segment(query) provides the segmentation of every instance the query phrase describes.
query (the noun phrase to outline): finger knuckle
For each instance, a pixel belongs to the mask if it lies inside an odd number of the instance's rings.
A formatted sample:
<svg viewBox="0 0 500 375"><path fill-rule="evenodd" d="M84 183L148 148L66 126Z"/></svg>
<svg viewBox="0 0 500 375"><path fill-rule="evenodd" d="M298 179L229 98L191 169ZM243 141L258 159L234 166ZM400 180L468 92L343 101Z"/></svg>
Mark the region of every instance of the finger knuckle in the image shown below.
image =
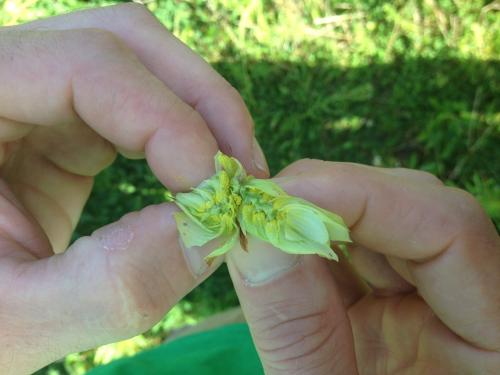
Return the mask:
<svg viewBox="0 0 500 375"><path fill-rule="evenodd" d="M115 8L116 12L120 13L121 16L126 16L130 17L134 19L141 18L153 18L152 14L147 7L142 4L134 2L128 2L128 3L116 5Z"/></svg>
<svg viewBox="0 0 500 375"><path fill-rule="evenodd" d="M120 38L110 31L104 29L98 28L88 28L78 33L78 37L80 40L80 44L83 48L89 55L89 57L95 57L95 55L100 55L103 53L107 53L118 49L123 50L125 45ZM89 51L93 51L95 53L89 53Z"/></svg>
<svg viewBox="0 0 500 375"><path fill-rule="evenodd" d="M190 124L195 128L204 128L207 126L205 121L199 112L187 105L183 105L180 111L178 112L181 112L181 118L184 120L181 122L185 122Z"/></svg>
<svg viewBox="0 0 500 375"><path fill-rule="evenodd" d="M323 187L338 187L342 185L346 186L358 184L362 175L367 173L363 166L352 163L317 161L313 167L312 165L307 173L312 185L316 187L319 191Z"/></svg>
<svg viewBox="0 0 500 375"><path fill-rule="evenodd" d="M228 101L228 108L232 108L234 112L234 121L242 126L245 126L247 131L252 134L253 130L253 123L249 114L245 103L242 97L237 89L228 83L226 83L221 90L222 93L221 97L226 97Z"/></svg>
<svg viewBox="0 0 500 375"><path fill-rule="evenodd" d="M304 159L300 159L290 164L290 166L292 166L300 168L309 167L313 167L319 164L320 160L309 158L302 158Z"/></svg>
<svg viewBox="0 0 500 375"><path fill-rule="evenodd" d="M167 294L161 292L165 287L163 278L152 275L149 266L137 260L129 250L135 250L132 245L128 248L134 236L133 231L128 223L136 220L140 212L135 212L126 215L119 221L113 225L112 229L105 234L94 233L91 237L86 237L87 241L92 241L92 246L100 248L103 261L104 277L99 289L100 294L106 302L107 320L106 324L109 330L120 336L124 337L143 332L159 321L171 304Z"/></svg>
<svg viewBox="0 0 500 375"><path fill-rule="evenodd" d="M394 168L393 171L397 173L402 173L403 175L408 174L423 182L433 184L442 185L443 183L438 177L431 173L426 171L406 168Z"/></svg>
<svg viewBox="0 0 500 375"><path fill-rule="evenodd" d="M229 99L235 104L241 106L245 106L244 101L238 90L233 86L225 81L225 84L223 85L222 90Z"/></svg>
<svg viewBox="0 0 500 375"><path fill-rule="evenodd" d="M147 139L152 139L156 135L156 131L160 130L164 133L168 134L168 137L176 140L176 145L184 145L187 147L193 143L201 144L208 141L206 137L208 133L208 129L204 120L197 111L181 102L175 102L163 106L165 108L156 108L149 111L151 122L154 126L155 130ZM144 103L145 107L149 104Z"/></svg>
<svg viewBox="0 0 500 375"><path fill-rule="evenodd" d="M195 110L191 107L183 104L174 107L167 110L163 116L160 116L159 120L164 119L168 116L171 120L163 128L172 138L177 140L179 145L185 145L185 147L191 147L195 145L198 147L203 144L211 143L210 134L206 123L202 116Z"/></svg>
<svg viewBox="0 0 500 375"><path fill-rule="evenodd" d="M420 179L429 183L440 185L444 184L442 183L444 182L435 175L431 173L426 171L417 170L414 172L416 172Z"/></svg>
<svg viewBox="0 0 500 375"><path fill-rule="evenodd" d="M328 317L332 316L329 311L322 311L309 313L301 312L291 318L277 322L275 312L277 308L273 307L269 316L264 316L257 324L255 335L257 346L264 363L278 373L294 374L307 373L313 369L328 368L330 356L326 354L331 348L336 329L335 323ZM282 306L277 309L283 310Z"/></svg>
<svg viewBox="0 0 500 375"><path fill-rule="evenodd" d="M129 265L125 270L121 266L110 264L110 282L114 291L111 302L114 307L113 320L116 328L125 334L135 334L145 331L159 321L165 312L162 308L162 304L158 300L156 294L149 289L150 285L145 280L144 274L140 270Z"/></svg>
<svg viewBox="0 0 500 375"><path fill-rule="evenodd" d="M486 216L483 209L477 199L470 193L464 190L456 188L447 188L448 192L451 196L455 212L453 216L452 225L454 227L456 234L467 234L472 229L476 227L476 224L482 224Z"/></svg>
<svg viewBox="0 0 500 375"><path fill-rule="evenodd" d="M124 123L128 122L129 140L131 147L135 150L142 150L148 139L152 136L154 131L162 127L176 133L174 135L182 136L186 131L184 125L187 123L192 123L198 120L189 108L174 97L168 97L164 95L162 91L158 90L156 82L152 82L151 89L149 92L142 89L137 89L136 85L132 84L125 84L117 81L113 81L112 87L110 104L108 113L110 117L108 122L110 130L119 134ZM140 125L130 122L130 119L142 118L145 125Z"/></svg>
<svg viewBox="0 0 500 375"><path fill-rule="evenodd" d="M304 158L299 160L298 160L290 164L286 169L301 171L308 171L310 172L315 170L321 166L325 163L321 160L308 158Z"/></svg>

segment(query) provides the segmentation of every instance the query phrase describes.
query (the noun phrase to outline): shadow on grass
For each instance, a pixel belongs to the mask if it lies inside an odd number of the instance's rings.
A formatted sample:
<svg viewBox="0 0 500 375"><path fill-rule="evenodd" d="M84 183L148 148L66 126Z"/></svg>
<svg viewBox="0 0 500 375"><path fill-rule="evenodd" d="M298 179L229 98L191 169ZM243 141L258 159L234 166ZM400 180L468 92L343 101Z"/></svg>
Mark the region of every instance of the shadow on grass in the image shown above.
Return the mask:
<svg viewBox="0 0 500 375"><path fill-rule="evenodd" d="M498 140L500 101L499 90L500 66L499 62L418 59L414 60L398 60L391 64L374 64L357 68L340 68L318 62L314 67L285 62L245 61L217 64L216 68L236 86L242 93L255 119L258 137L268 157L272 170L276 172L294 160L305 157L379 164L389 166L401 165L414 168L422 168L458 184L470 178L476 171L483 177L499 177L499 167L491 163L493 154L500 155L495 144Z"/></svg>
<svg viewBox="0 0 500 375"><path fill-rule="evenodd" d="M274 173L295 160L305 157L424 169L455 185L467 188L477 195L485 205L491 204L489 211L498 224L500 217L499 188L500 174L499 119L500 107L500 63L496 61L458 60L451 59L429 60L424 59L398 60L390 64L374 64L357 68L342 68L319 62L313 66L287 62L254 61L241 59L236 61L215 63L215 68L241 92L255 120L257 135L269 160L270 167ZM127 212L139 209L146 205L163 202L163 189L150 172L144 161L129 161L119 158L112 168L97 176L95 188L85 210L76 235L86 235L96 228L117 219ZM238 303L224 266L186 298L192 302L196 313L205 316Z"/></svg>

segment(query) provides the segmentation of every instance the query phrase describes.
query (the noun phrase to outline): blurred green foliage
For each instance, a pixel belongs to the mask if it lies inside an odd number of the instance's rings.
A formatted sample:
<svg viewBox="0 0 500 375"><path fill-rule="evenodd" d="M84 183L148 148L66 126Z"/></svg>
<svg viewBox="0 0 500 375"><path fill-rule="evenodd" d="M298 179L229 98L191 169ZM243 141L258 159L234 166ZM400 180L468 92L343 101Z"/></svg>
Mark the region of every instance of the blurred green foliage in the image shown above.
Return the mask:
<svg viewBox="0 0 500 375"><path fill-rule="evenodd" d="M257 136L267 156L273 174L296 159L309 158L366 163L380 166L418 168L434 173L448 184L467 189L479 199L498 227L500 220L500 33L499 3L479 0L330 1L240 0L185 1L157 0L147 5L171 31L206 59L241 92L254 118ZM111 168L100 174L74 237L84 235L132 210L164 201L164 188L157 182L144 161L129 161L120 157ZM169 315L151 331L140 336L133 349L121 350L124 355L158 343L173 328L238 304L225 268L221 268L216 274L195 290ZM11 24L81 8L110 4L110 1L54 0L0 0L0 24ZM71 356L47 369L43 373L82 373L107 355L94 351Z"/></svg>

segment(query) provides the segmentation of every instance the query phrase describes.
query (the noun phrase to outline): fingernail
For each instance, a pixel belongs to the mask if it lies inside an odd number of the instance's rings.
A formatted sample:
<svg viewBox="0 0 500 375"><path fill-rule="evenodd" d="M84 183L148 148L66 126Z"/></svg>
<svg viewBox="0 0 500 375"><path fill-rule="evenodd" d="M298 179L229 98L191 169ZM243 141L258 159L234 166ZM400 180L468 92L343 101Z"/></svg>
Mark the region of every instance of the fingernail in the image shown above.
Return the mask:
<svg viewBox="0 0 500 375"><path fill-rule="evenodd" d="M252 149L253 153L253 163L256 169L257 169L267 174L269 170L268 165L263 152L256 138L254 136L253 141Z"/></svg>
<svg viewBox="0 0 500 375"><path fill-rule="evenodd" d="M199 278L209 271L209 269L215 269L223 262L224 258L223 256L215 258L213 262L209 265L204 258L217 248L220 244L220 240L218 239L211 241L203 246L196 246L189 248L185 247L183 242L179 237L179 243L183 253L185 259L189 269L195 278Z"/></svg>
<svg viewBox="0 0 500 375"><path fill-rule="evenodd" d="M270 244L252 236L248 237L247 251L243 250L239 244L229 253L228 257L236 267L246 285L253 286L265 284L279 277L295 266L300 261L300 256L285 253Z"/></svg>

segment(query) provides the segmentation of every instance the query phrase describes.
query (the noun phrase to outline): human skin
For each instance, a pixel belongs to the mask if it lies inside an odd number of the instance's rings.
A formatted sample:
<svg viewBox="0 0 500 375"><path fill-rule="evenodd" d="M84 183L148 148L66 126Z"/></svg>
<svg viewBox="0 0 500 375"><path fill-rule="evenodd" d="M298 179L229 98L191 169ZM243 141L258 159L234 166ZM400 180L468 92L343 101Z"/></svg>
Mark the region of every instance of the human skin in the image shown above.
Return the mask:
<svg viewBox="0 0 500 375"><path fill-rule="evenodd" d="M254 140L252 120L238 92L206 63L167 31L142 5L127 4L75 13L0 30L0 335L0 373L5 374L29 373L67 354L135 335L151 327L181 298L212 272L221 260L208 267L201 261L203 254L192 253L186 259L179 247L172 213L175 209L172 204L148 207L75 242L64 252L92 187L94 176L112 163L118 151L129 158L145 158L156 177L173 191L188 190L213 173L213 158L218 149L237 156L251 172L266 178L268 172L262 152Z"/></svg>
<svg viewBox="0 0 500 375"><path fill-rule="evenodd" d="M0 30L0 126L1 160L0 206L0 373L27 374L67 354L130 337L154 325L175 303L211 273L223 259L218 259L208 268L200 261L209 249L184 252L179 248L172 203L147 207L82 238L64 251L92 186L93 176L110 164L118 151L129 157L145 157L158 179L176 192L188 189L213 173L213 156L218 148L240 159L250 174L267 177L265 162L253 145L251 119L239 95L221 77L172 36L140 5L123 5L64 16ZM228 255L228 265L267 374L383 374L394 373L422 374L493 373L499 368L500 266L499 240L494 228L476 201L464 191L444 187L436 178L417 171L372 168L360 165L304 160L289 166L275 179L284 189L342 215L350 227L355 245L351 248L353 273L344 260L339 265L314 256L292 257L250 239L248 254L236 249Z"/></svg>
<svg viewBox="0 0 500 375"><path fill-rule="evenodd" d="M471 374L498 374L500 369L500 239L493 224L475 199L465 191L445 186L435 177L427 173L408 169L384 169L348 163L338 163L315 160L301 160L289 166L275 179L285 190L341 215L349 226L354 244L350 247L351 263L344 260L337 264L312 256L295 257L278 251L265 243L250 239L247 253L238 249L228 254L228 266L266 374Z"/></svg>

